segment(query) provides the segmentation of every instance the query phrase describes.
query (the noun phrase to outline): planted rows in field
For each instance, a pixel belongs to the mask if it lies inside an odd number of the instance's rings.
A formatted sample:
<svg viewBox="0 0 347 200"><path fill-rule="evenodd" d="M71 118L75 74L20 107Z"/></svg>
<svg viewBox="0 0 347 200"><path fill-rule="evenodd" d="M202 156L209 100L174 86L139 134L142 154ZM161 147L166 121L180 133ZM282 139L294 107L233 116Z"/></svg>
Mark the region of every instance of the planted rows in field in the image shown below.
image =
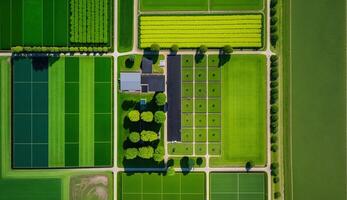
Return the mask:
<svg viewBox="0 0 347 200"><path fill-rule="evenodd" d="M108 33L109 25L109 0L70 0L70 9L71 13L70 20L70 41L73 43L84 43L82 44L91 43L108 43L109 37Z"/></svg>
<svg viewBox="0 0 347 200"><path fill-rule="evenodd" d="M155 43L159 44L163 48L168 48L175 44L182 48L194 48L203 45L214 48L221 47L228 44L234 47L258 48L262 46L262 15L258 14L252 15L230 15L196 16L140 16L140 36L139 40L140 48L146 48Z"/></svg>

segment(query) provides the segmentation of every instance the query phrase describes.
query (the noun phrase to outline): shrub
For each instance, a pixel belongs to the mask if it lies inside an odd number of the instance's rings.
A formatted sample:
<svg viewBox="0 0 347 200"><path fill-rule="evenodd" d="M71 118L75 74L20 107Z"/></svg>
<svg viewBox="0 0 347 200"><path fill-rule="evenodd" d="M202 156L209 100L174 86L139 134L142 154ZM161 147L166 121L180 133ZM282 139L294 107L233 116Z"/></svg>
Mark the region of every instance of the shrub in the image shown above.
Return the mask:
<svg viewBox="0 0 347 200"><path fill-rule="evenodd" d="M278 0L271 0L270 3L270 7L272 8L276 6L278 2Z"/></svg>
<svg viewBox="0 0 347 200"><path fill-rule="evenodd" d="M278 169L279 165L279 163L277 162L273 162L273 164L272 162L270 166L271 170L276 169Z"/></svg>
<svg viewBox="0 0 347 200"><path fill-rule="evenodd" d="M248 161L247 163L246 161L245 167L247 171L254 167L255 165L253 161Z"/></svg>
<svg viewBox="0 0 347 200"><path fill-rule="evenodd" d="M272 88L270 92L272 96L274 94L278 94L278 92L279 92L277 88Z"/></svg>
<svg viewBox="0 0 347 200"><path fill-rule="evenodd" d="M145 111L147 112L142 112L141 115L141 119L146 122L152 122L153 120L153 113L150 111Z"/></svg>
<svg viewBox="0 0 347 200"><path fill-rule="evenodd" d="M167 175L170 176L174 176L176 172L175 171L174 167L172 166L171 166L167 168Z"/></svg>
<svg viewBox="0 0 347 200"><path fill-rule="evenodd" d="M271 175L274 176L278 176L278 172L279 174L278 169L274 169L272 170L271 171Z"/></svg>
<svg viewBox="0 0 347 200"><path fill-rule="evenodd" d="M129 140L133 143L136 143L140 141L140 134L137 132L131 132L129 136Z"/></svg>
<svg viewBox="0 0 347 200"><path fill-rule="evenodd" d="M134 67L133 66L135 62L135 56L134 55L130 55L125 61L125 66L128 68Z"/></svg>
<svg viewBox="0 0 347 200"><path fill-rule="evenodd" d="M16 47L12 47L11 49L13 53L18 53L23 52L24 48L21 46L14 46Z"/></svg>
<svg viewBox="0 0 347 200"><path fill-rule="evenodd" d="M271 96L270 101L271 106L272 105L277 103L278 99L278 94L277 94L273 96Z"/></svg>
<svg viewBox="0 0 347 200"><path fill-rule="evenodd" d="M179 46L175 44L171 46L171 51L177 53L179 50Z"/></svg>
<svg viewBox="0 0 347 200"><path fill-rule="evenodd" d="M156 52L160 51L160 47L159 44L152 44L150 48L151 51Z"/></svg>
<svg viewBox="0 0 347 200"><path fill-rule="evenodd" d="M143 130L141 133L141 140L145 142L152 142L159 139L158 134L152 131L147 131Z"/></svg>
<svg viewBox="0 0 347 200"><path fill-rule="evenodd" d="M138 122L140 119L140 114L138 110L133 110L128 113L128 118L129 116L130 121L134 122Z"/></svg>
<svg viewBox="0 0 347 200"><path fill-rule="evenodd" d="M277 80L279 76L278 72L274 71L271 70L270 74L270 78L272 82L273 81Z"/></svg>
<svg viewBox="0 0 347 200"><path fill-rule="evenodd" d="M158 162L160 162L164 160L164 156L165 152L164 148L161 146L159 146L159 148L158 146L156 150L155 148L155 151L153 155L154 160Z"/></svg>
<svg viewBox="0 0 347 200"><path fill-rule="evenodd" d="M225 45L222 49L223 54L231 54L233 52L233 48L229 45Z"/></svg>
<svg viewBox="0 0 347 200"><path fill-rule="evenodd" d="M280 180L279 177L278 178L277 176L273 178L273 183L277 184L279 181Z"/></svg>
<svg viewBox="0 0 347 200"><path fill-rule="evenodd" d="M270 15L271 17L276 15L277 11L276 8L271 8L270 11Z"/></svg>
<svg viewBox="0 0 347 200"><path fill-rule="evenodd" d="M199 156L196 160L197 165L201 166L203 162L203 159L200 157Z"/></svg>
<svg viewBox="0 0 347 200"><path fill-rule="evenodd" d="M270 57L270 61L273 62L277 61L278 60L278 56L277 55L273 55Z"/></svg>
<svg viewBox="0 0 347 200"><path fill-rule="evenodd" d="M163 93L158 93L158 95L157 93L155 97L156 103L158 106L162 106L165 105L166 101L166 99L167 99L165 94Z"/></svg>
<svg viewBox="0 0 347 200"><path fill-rule="evenodd" d="M204 54L208 51L208 47L205 45L201 45L198 50L198 51L200 54Z"/></svg>
<svg viewBox="0 0 347 200"><path fill-rule="evenodd" d="M278 18L276 17L272 17L270 21L271 26L272 25L274 25L278 22Z"/></svg>
<svg viewBox="0 0 347 200"><path fill-rule="evenodd" d="M162 111L156 111L154 116L155 120L155 122L161 124L165 122L166 118L166 116L164 112Z"/></svg>
<svg viewBox="0 0 347 200"><path fill-rule="evenodd" d="M271 123L279 121L278 120L278 116L276 115L271 115L270 119Z"/></svg>
<svg viewBox="0 0 347 200"><path fill-rule="evenodd" d="M140 158L147 159L153 158L153 155L154 151L153 147L149 146L145 147L140 147L138 150L138 155Z"/></svg>
<svg viewBox="0 0 347 200"><path fill-rule="evenodd" d="M271 136L271 140L270 138L271 142L272 143L276 143L278 141L278 137L276 136Z"/></svg>
<svg viewBox="0 0 347 200"><path fill-rule="evenodd" d="M278 66L278 61L272 61L270 65L272 69L275 68L279 67Z"/></svg>
<svg viewBox="0 0 347 200"><path fill-rule="evenodd" d="M278 145L274 144L272 145L271 146L271 151L273 152L277 152L278 150Z"/></svg>
<svg viewBox="0 0 347 200"><path fill-rule="evenodd" d="M270 38L272 46L276 46L278 39L278 35L274 33L271 33Z"/></svg>
<svg viewBox="0 0 347 200"><path fill-rule="evenodd" d="M276 121L275 123L271 123L270 127L273 129L274 128L278 128L278 123Z"/></svg>
<svg viewBox="0 0 347 200"><path fill-rule="evenodd" d="M270 33L272 33L272 34L277 32L278 30L277 26L275 25L271 25L270 28Z"/></svg>
<svg viewBox="0 0 347 200"><path fill-rule="evenodd" d="M125 150L125 159L130 160L136 158L138 155L138 150L135 148L129 148Z"/></svg>
<svg viewBox="0 0 347 200"><path fill-rule="evenodd" d="M270 130L272 134L276 134L278 132L278 128L276 127L270 127Z"/></svg>

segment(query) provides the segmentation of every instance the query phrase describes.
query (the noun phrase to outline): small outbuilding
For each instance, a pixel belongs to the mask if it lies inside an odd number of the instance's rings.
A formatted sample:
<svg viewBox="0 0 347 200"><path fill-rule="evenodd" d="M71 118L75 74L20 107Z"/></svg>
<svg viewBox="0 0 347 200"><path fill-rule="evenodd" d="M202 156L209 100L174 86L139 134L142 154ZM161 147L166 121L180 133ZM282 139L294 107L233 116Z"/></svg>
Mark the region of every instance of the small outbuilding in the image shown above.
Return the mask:
<svg viewBox="0 0 347 200"><path fill-rule="evenodd" d="M128 72L126 73L120 73L120 90L123 91L136 92L141 91L141 74L139 73L132 73Z"/></svg>

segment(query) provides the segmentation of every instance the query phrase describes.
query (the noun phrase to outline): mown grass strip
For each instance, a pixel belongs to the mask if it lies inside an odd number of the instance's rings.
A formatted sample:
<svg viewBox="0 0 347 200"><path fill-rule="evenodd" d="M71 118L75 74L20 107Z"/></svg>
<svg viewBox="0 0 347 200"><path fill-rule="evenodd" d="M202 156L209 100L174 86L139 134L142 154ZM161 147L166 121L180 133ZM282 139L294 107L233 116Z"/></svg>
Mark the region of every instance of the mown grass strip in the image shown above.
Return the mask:
<svg viewBox="0 0 347 200"><path fill-rule="evenodd" d="M79 107L80 112L79 123L79 144L80 142L79 151L79 162L80 166L84 167L89 166L94 166L94 58L90 57L80 57L80 66L79 70L80 74L80 88L79 92L80 96Z"/></svg>
<svg viewBox="0 0 347 200"><path fill-rule="evenodd" d="M64 114L65 106L65 58L61 58L56 61L50 66L48 78L49 81L48 86L48 96L49 104L48 109L49 117L48 115L49 127L48 139L49 157L49 167L64 167L65 163L65 112Z"/></svg>

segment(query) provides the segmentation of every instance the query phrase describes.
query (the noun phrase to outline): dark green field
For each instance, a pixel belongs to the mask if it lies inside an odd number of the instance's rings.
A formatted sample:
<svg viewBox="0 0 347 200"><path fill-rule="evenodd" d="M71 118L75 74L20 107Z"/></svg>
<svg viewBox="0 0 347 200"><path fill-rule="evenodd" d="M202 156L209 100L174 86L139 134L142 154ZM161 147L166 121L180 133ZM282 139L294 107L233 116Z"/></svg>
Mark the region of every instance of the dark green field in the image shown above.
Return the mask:
<svg viewBox="0 0 347 200"><path fill-rule="evenodd" d="M31 58L13 58L13 65L13 166L18 168L76 167L112 166L112 156L113 98L112 94L113 80L113 66L111 57L62 57L58 58L38 57Z"/></svg>
<svg viewBox="0 0 347 200"><path fill-rule="evenodd" d="M133 47L133 21L134 15L133 17L134 9L134 0L118 0L118 51L120 52L124 52L131 51Z"/></svg>
<svg viewBox="0 0 347 200"><path fill-rule="evenodd" d="M285 152L286 166L286 199L293 200L322 199L346 199L346 67L346 1L338 0L333 2L326 0L320 0L313 2L298 0L284 1L285 5L285 28L286 34L284 47L285 51L285 69L286 80L285 84L287 98L285 103L290 104L289 110L284 121L290 120L286 127L287 131L285 141L287 141Z"/></svg>

